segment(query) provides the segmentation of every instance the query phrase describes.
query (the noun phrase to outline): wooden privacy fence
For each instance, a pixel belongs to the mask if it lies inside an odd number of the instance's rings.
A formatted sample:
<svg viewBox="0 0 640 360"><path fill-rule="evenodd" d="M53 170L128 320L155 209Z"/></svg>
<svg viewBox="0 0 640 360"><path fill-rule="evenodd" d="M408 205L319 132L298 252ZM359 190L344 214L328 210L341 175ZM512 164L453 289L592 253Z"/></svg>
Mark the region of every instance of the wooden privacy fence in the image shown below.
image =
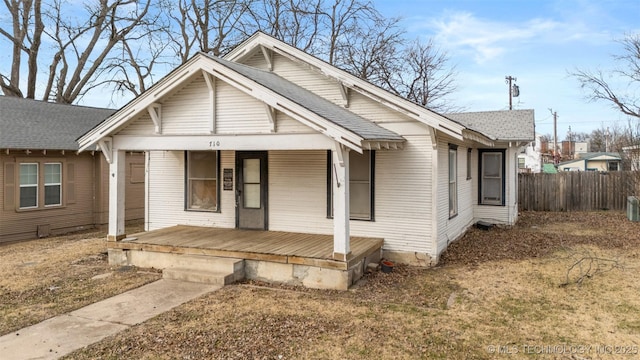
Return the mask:
<svg viewBox="0 0 640 360"><path fill-rule="evenodd" d="M542 211L576 211L615 210L623 211L626 209L627 197L631 195L640 196L640 172L625 171L605 173L601 172L590 171L586 172L561 172L556 174L538 173L519 173L518 192L519 210Z"/></svg>

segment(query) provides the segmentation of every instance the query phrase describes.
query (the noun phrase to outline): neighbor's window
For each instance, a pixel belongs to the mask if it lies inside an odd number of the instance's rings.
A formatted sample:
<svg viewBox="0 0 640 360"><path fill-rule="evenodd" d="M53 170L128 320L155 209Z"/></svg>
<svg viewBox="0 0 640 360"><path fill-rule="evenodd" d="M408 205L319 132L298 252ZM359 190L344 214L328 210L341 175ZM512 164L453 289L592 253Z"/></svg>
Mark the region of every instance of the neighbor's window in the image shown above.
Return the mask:
<svg viewBox="0 0 640 360"><path fill-rule="evenodd" d="M619 169L619 163L617 162L609 162L608 165L608 170L611 171L618 171Z"/></svg>
<svg viewBox="0 0 640 360"><path fill-rule="evenodd" d="M518 168L520 169L524 169L525 167L525 158L522 157L518 157Z"/></svg>
<svg viewBox="0 0 640 360"><path fill-rule="evenodd" d="M22 163L20 166L20 208L33 208L38 206L38 163Z"/></svg>
<svg viewBox="0 0 640 360"><path fill-rule="evenodd" d="M187 209L205 211L217 211L218 207L218 152L214 151L189 151L187 154Z"/></svg>
<svg viewBox="0 0 640 360"><path fill-rule="evenodd" d="M366 150L361 154L354 151L349 153L349 195L350 219L365 220L374 220L374 184L375 152ZM333 156L329 150L328 157L329 166L328 171L329 181L327 182L328 190L329 217L333 217L333 208L332 185L334 180L331 156Z"/></svg>
<svg viewBox="0 0 640 360"><path fill-rule="evenodd" d="M44 163L44 206L54 206L62 204L62 163Z"/></svg>
<svg viewBox="0 0 640 360"><path fill-rule="evenodd" d="M453 145L449 145L448 159L449 169L449 218L453 217L457 215L458 208L457 185L457 146Z"/></svg>
<svg viewBox="0 0 640 360"><path fill-rule="evenodd" d="M505 182L504 175L504 170L505 166L504 159L504 151L493 151L489 150L480 152L480 180L479 203L485 205L504 205L504 186Z"/></svg>

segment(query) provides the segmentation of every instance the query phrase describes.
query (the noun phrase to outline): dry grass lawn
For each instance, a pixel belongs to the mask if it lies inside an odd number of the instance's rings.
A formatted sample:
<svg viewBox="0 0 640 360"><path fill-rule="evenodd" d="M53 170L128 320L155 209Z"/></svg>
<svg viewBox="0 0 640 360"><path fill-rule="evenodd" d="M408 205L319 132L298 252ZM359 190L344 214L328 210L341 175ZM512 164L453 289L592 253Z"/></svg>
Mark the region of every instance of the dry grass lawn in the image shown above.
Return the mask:
<svg viewBox="0 0 640 360"><path fill-rule="evenodd" d="M0 335L5 334L63 313L68 312L150 282L160 278L160 273L143 269L116 267L110 267L107 262L105 238L107 234L97 231L93 231L10 244L0 245L0 320Z"/></svg>
<svg viewBox="0 0 640 360"><path fill-rule="evenodd" d="M525 358L564 359L638 358L640 350L640 224L628 222L622 213L523 213L517 226L511 229L495 228L488 231L473 229L449 248L438 268L426 269L397 266L391 274L375 273L368 275L362 283L347 292L321 291L249 282L230 286L192 301L110 338L69 355L69 359L359 359L383 358L404 359L515 359Z"/></svg>

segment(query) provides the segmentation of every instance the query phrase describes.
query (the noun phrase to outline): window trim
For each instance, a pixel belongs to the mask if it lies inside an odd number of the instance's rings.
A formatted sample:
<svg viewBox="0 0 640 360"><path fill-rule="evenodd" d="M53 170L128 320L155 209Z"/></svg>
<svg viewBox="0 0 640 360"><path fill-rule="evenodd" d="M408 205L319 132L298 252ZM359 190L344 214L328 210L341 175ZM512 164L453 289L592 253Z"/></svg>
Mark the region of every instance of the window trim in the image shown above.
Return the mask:
<svg viewBox="0 0 640 360"><path fill-rule="evenodd" d="M63 166L61 162L45 162L43 168L43 196L44 194L43 202L45 208L57 207L62 206L63 202ZM46 169L47 165L58 165L59 169L59 183L46 183ZM54 204L47 204L46 201L47 190L47 186L59 186L60 189L59 194L59 199L58 203Z"/></svg>
<svg viewBox="0 0 640 360"><path fill-rule="evenodd" d="M467 151L467 157L466 169L467 173L466 176L466 180L471 180L472 178L472 148L468 148Z"/></svg>
<svg viewBox="0 0 640 360"><path fill-rule="evenodd" d="M18 194L18 210L31 210L40 208L39 204L40 186L40 162L18 162L18 185L19 189ZM23 185L21 180L22 176L22 165L36 165L36 180L35 184L29 184ZM36 191L35 198L35 206L22 206L21 195L22 188L26 188L27 187L35 187Z"/></svg>
<svg viewBox="0 0 640 360"><path fill-rule="evenodd" d="M350 213L350 220L375 222L375 164L376 150L363 150L369 152L369 164L370 182L369 186L370 208L370 214L369 218L354 218ZM333 192L332 194L333 186L333 173L332 150L328 150L327 153L327 218L333 219Z"/></svg>
<svg viewBox="0 0 640 360"><path fill-rule="evenodd" d="M478 149L479 154L478 157L478 205L487 206L505 206L506 202L506 149ZM500 153L502 161L501 162L501 169L502 173L501 182L501 199L500 204L494 203L484 203L482 197L482 190L483 182L482 184L483 174L482 175L483 167L483 155L486 153Z"/></svg>
<svg viewBox="0 0 640 360"><path fill-rule="evenodd" d="M449 215L449 219L456 217L458 214L458 168L458 158L457 160L458 153L458 146L454 144L449 144L448 149L448 193ZM453 189L454 191L452 193L452 185L454 185ZM452 158L453 160L453 169L452 166ZM451 200L453 195L453 201Z"/></svg>
<svg viewBox="0 0 640 360"><path fill-rule="evenodd" d="M184 211L195 212L217 213L221 213L220 186L220 151L218 150L213 151L207 150L186 150L184 153ZM190 192L189 161L189 154L197 152L210 152L215 154L215 159L216 187L215 191L216 195L216 208L212 210L204 209L200 209L190 208Z"/></svg>

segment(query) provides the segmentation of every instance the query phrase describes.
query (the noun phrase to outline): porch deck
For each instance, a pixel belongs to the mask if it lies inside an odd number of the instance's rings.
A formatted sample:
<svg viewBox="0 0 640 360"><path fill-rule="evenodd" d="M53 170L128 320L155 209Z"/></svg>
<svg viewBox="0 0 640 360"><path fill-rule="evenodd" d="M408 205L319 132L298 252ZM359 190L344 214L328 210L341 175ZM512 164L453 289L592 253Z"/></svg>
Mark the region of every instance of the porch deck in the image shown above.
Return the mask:
<svg viewBox="0 0 640 360"><path fill-rule="evenodd" d="M113 249L157 252L162 253L215 256L289 264L304 265L337 270L347 270L359 262L382 248L383 238L351 237L351 252L346 261L342 261L333 259L333 235L325 235L285 232L246 230L179 225L162 229L131 235L123 241L108 241L108 248Z"/></svg>

